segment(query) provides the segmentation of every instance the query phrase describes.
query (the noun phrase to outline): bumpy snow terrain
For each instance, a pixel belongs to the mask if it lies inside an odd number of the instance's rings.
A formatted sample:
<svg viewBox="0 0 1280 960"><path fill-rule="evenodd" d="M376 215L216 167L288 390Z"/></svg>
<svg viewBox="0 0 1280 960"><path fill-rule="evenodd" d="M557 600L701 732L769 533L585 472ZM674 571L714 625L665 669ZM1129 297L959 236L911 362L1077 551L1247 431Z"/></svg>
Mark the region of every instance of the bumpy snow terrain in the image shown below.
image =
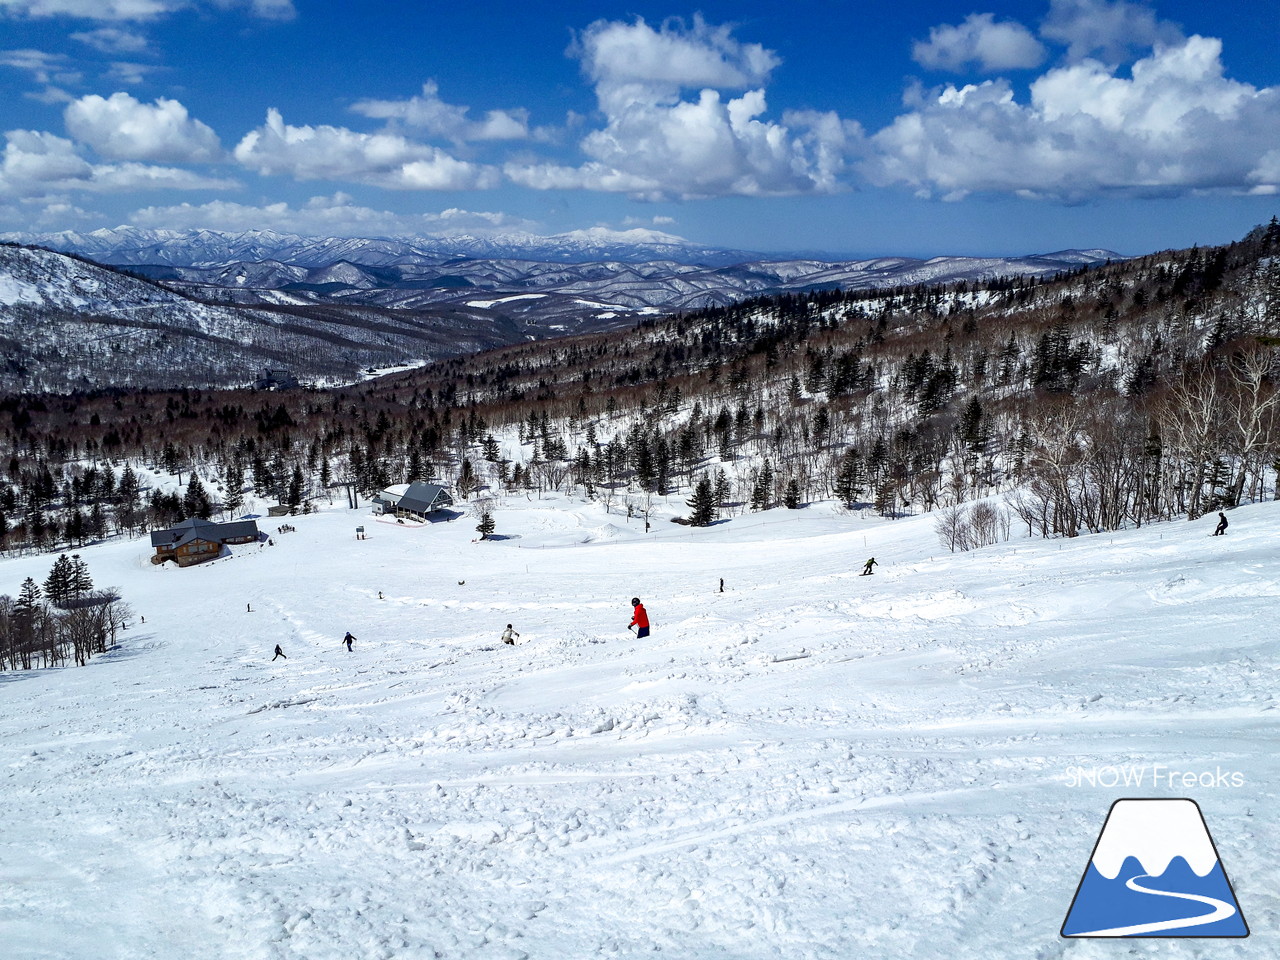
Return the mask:
<svg viewBox="0 0 1280 960"><path fill-rule="evenodd" d="M150 566L144 539L82 550L97 583L116 585L140 615L118 650L79 667L0 677L0 942L9 960L140 958L840 958L1274 957L1280 955L1279 711L1280 505L1235 510L1228 537L1209 538L1211 519L1064 541L1020 541L958 556L941 551L929 517L885 522L837 514L824 506L739 517L702 531L605 514L599 505L519 498L496 511L500 541L475 542L474 518L406 527L342 509L300 518L270 546L235 547L231 556L190 570ZM1252 932L1249 940L1066 941L1057 935L1112 801L1128 797L1188 797L1198 801ZM45 578L52 556L0 561L0 590L15 593L23 577ZM627 631L633 594L647 603L654 635L639 641ZM507 622L522 634L514 648L498 642ZM857 576L868 556L880 562L873 577Z"/></svg>

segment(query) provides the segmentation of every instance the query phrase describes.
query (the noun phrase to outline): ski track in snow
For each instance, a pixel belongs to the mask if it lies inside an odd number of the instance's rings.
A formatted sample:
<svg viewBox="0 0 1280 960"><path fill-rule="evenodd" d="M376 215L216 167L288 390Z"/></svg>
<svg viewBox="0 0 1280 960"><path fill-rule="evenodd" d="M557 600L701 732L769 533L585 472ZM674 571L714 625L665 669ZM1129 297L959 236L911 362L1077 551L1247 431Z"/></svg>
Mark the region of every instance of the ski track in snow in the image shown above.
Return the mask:
<svg viewBox="0 0 1280 960"><path fill-rule="evenodd" d="M1275 597L1280 593L1280 506L1236 510L1229 537L1206 540L1199 524L1170 524L1064 542L1019 541L966 555L941 552L928 517L886 523L854 519L818 507L738 518L706 530L644 528L596 505L520 498L498 508L499 531L519 539L479 544L466 520L405 532L343 509L294 519L297 532L188 571L149 565L145 540L82 549L97 583L115 585L146 621L129 628L119 649L83 667L1 676L0 942L12 960L135 958L550 958L664 956L723 958L1104 957L1103 946L1056 936L1109 805L1125 790L1068 786L1069 767L1126 764L1242 771L1244 787L1141 792L1200 801L1254 933L1248 942L1126 941L1127 957L1229 957L1280 953L1277 814ZM52 556L2 559L0 590L46 575ZM633 594L646 600L655 633L642 642L626 630ZM522 634L515 648L497 639L508 621ZM871 578L855 574L873 553L883 564ZM355 542L351 527L363 521L371 539ZM269 662L278 642L290 659Z"/></svg>

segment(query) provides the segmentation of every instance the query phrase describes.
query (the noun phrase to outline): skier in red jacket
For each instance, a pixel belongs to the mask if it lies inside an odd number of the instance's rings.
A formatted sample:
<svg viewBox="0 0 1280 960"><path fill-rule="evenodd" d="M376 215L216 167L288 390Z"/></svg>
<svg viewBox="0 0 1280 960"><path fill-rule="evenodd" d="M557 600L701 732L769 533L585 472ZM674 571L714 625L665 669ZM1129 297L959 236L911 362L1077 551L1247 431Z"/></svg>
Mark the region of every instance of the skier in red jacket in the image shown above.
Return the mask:
<svg viewBox="0 0 1280 960"><path fill-rule="evenodd" d="M629 626L637 626L636 635L639 638L649 637L650 632L649 620L645 609L639 598L632 598L633 610L633 618Z"/></svg>

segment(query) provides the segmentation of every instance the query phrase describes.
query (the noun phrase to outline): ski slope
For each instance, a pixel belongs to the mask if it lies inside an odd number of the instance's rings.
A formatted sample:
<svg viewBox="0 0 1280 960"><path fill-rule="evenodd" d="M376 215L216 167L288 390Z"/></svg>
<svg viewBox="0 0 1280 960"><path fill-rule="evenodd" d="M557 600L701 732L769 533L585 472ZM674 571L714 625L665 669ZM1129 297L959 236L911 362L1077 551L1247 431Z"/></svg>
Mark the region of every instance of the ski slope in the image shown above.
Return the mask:
<svg viewBox="0 0 1280 960"><path fill-rule="evenodd" d="M115 585L140 615L117 650L82 667L0 676L0 942L8 960L467 958L1036 958L1117 956L1115 942L1062 941L1057 935L1112 801L1123 796L1187 796L1199 802L1253 934L1247 941L1163 940L1125 944L1132 957L1280 957L1280 861L1276 611L1280 593L1280 505L1236 509L1228 537L1211 538L1212 518L1065 541L1022 540L968 554L945 554L927 517L887 522L844 516L824 506L738 517L703 531L607 514L599 504L516 498L497 509L499 541L475 542L475 519L404 527L342 509L291 519L297 529L264 546L188 570L149 565L146 540L106 543L81 550L97 583ZM53 556L0 560L0 591L14 594L25 575L44 581ZM640 642L626 630L633 594L646 602L654 635ZM515 648L497 642L508 621L522 634ZM873 577L856 575L871 555L881 564ZM1215 779L1214 771L1241 773L1239 786Z"/></svg>

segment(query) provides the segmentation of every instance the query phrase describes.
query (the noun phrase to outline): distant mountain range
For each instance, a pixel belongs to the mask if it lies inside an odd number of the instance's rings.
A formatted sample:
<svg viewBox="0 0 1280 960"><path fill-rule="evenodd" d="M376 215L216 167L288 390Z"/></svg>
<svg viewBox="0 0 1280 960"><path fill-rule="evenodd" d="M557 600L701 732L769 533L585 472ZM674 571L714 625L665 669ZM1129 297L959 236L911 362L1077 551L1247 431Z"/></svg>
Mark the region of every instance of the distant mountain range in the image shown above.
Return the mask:
<svg viewBox="0 0 1280 960"><path fill-rule="evenodd" d="M122 228L81 234L9 235L0 252L0 342L6 348L0 390L56 390L108 386L212 386L251 383L265 367L286 367L305 379L350 380L363 370L421 363L517 342L625 327L646 316L734 304L752 297L824 289L865 289L1022 275L1045 276L1120 257L1106 250L1073 250L1021 258L886 258L833 262L817 259L762 259L753 254L703 248L655 231L588 231L557 236L457 237L431 241L378 238L309 238L265 231L236 234L202 231L179 233Z"/></svg>
<svg viewBox="0 0 1280 960"><path fill-rule="evenodd" d="M231 234L208 231L181 233L123 228L79 234L9 235L5 239L70 252L132 270L207 298L247 304L343 303L411 310L442 306L488 311L551 328L614 325L623 317L725 305L755 296L820 289L862 289L964 280L981 281L1008 275L1044 276L1123 257L1108 250L1073 250L1011 258L940 257L929 259L894 257L838 261L807 258L767 258L747 252L705 248L660 232L590 230L545 237L524 234L407 240L386 238L310 238L267 231Z"/></svg>
<svg viewBox="0 0 1280 960"><path fill-rule="evenodd" d="M310 269L344 261L373 267L440 264L459 258L528 260L558 263L581 263L610 260L632 263L660 260L711 266L731 264L757 258L758 254L700 246L663 232L641 229L618 231L596 228L549 236L515 232L492 237L465 235L414 239L306 237L267 230L234 234L208 230L181 232L122 227L81 233L70 231L45 234L18 233L0 234L0 240L44 246L118 265L165 265L189 267L213 267L239 261L273 260Z"/></svg>

